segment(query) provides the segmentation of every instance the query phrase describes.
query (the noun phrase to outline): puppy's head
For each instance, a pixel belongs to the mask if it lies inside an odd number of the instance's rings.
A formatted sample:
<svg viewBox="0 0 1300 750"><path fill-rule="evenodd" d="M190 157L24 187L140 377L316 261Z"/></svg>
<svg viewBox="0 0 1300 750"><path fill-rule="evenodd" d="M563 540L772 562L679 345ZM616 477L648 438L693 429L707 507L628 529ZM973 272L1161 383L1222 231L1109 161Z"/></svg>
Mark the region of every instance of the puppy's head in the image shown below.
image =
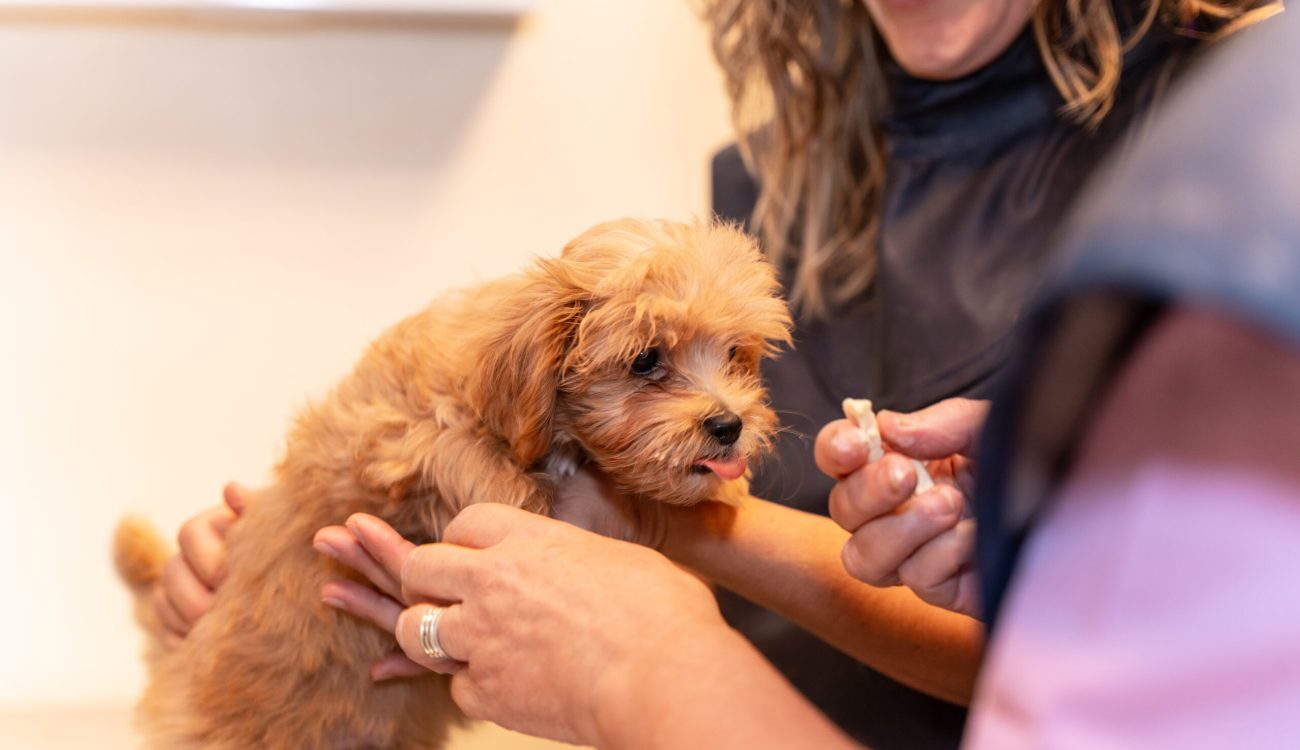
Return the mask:
<svg viewBox="0 0 1300 750"><path fill-rule="evenodd" d="M518 421L516 458L537 461L545 454L576 453L597 464L622 490L668 503L686 505L714 496L719 482L739 478L768 445L778 425L758 376L758 362L789 339L790 317L773 270L752 241L737 229L718 225L623 220L596 226L569 244L558 259L542 262L535 273L551 304L538 300L539 310L530 316L534 329L520 331L521 339L544 353L527 365L514 359L530 397L510 399Z"/></svg>

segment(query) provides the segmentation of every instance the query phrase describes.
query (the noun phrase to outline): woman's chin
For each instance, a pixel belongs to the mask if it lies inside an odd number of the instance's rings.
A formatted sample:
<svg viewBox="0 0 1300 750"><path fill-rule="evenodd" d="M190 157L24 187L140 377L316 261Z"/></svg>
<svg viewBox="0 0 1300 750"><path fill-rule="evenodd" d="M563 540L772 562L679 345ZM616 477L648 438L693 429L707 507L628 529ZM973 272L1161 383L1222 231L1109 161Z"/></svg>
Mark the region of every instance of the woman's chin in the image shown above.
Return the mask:
<svg viewBox="0 0 1300 750"><path fill-rule="evenodd" d="M1002 2L947 3L947 7L930 7L925 3L907 7L886 3L877 11L884 17L875 19L894 60L910 75L928 80L951 80L970 74L995 59L1029 23L1034 5L1031 0L1006 0Z"/></svg>

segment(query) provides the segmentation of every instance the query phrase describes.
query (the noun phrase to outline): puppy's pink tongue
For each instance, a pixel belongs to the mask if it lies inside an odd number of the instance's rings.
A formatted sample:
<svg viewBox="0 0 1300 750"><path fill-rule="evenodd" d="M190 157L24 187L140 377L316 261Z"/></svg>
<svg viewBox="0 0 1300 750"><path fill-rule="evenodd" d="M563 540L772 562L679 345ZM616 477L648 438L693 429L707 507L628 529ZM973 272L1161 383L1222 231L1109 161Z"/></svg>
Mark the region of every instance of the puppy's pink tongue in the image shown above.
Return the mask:
<svg viewBox="0 0 1300 750"><path fill-rule="evenodd" d="M701 461L700 465L706 466L722 479L727 481L738 479L746 472L747 462L743 455L722 460L712 459Z"/></svg>

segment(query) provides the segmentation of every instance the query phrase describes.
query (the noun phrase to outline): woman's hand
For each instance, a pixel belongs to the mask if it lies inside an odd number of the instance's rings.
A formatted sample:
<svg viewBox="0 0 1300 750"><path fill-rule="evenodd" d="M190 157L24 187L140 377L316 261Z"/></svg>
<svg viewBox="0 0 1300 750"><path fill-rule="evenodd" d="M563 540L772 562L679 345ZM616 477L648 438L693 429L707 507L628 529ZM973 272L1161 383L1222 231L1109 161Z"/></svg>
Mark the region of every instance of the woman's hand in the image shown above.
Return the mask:
<svg viewBox="0 0 1300 750"><path fill-rule="evenodd" d="M978 605L977 579L972 568L975 522L965 517L965 499L973 490L974 451L988 408L987 402L951 398L909 415L881 411L877 421L888 452L881 460L867 465L867 448L857 427L844 419L828 424L818 435L814 452L819 469L838 480L829 502L831 517L852 535L842 551L843 565L852 576L875 586L905 585L930 604L975 616ZM924 459L937 486L915 496L916 472L908 458Z"/></svg>
<svg viewBox="0 0 1300 750"><path fill-rule="evenodd" d="M178 535L179 552L164 564L153 594L153 606L165 629L164 642L174 646L211 607L214 592L226 575L226 536L256 493L234 483L228 483L223 490L224 505L209 509L192 518L182 526Z"/></svg>
<svg viewBox="0 0 1300 750"><path fill-rule="evenodd" d="M554 507L555 518L600 535L658 549L666 532L666 507L659 503L638 502L615 489L605 475L592 467L583 467L573 476L560 482ZM354 534L343 527L324 528L316 537L314 545L317 550L359 571L375 584L375 590L346 581L333 582L323 593L323 600L332 606L352 609L353 613L375 622L391 632L394 628L391 624L405 607L399 584L369 554ZM377 681L417 676L430 670L449 673L457 667L454 662L420 664L412 660L398 650L372 665L371 678Z"/></svg>
<svg viewBox="0 0 1300 750"><path fill-rule="evenodd" d="M706 586L652 550L589 533L564 523L503 505L484 504L467 507L445 530L443 543L414 547L378 518L359 514L349 519L347 527L328 527L317 534L316 544L371 579L389 598L354 582L332 581L321 593L327 602L394 632L407 658L436 671L452 673L452 697L470 717L489 719L512 729L570 742L600 744L612 723L601 718L636 704L638 669L653 669L659 657L678 644L728 631ZM450 605L439 623L439 642L455 662L431 660L419 645L420 620L431 606L428 602Z"/></svg>

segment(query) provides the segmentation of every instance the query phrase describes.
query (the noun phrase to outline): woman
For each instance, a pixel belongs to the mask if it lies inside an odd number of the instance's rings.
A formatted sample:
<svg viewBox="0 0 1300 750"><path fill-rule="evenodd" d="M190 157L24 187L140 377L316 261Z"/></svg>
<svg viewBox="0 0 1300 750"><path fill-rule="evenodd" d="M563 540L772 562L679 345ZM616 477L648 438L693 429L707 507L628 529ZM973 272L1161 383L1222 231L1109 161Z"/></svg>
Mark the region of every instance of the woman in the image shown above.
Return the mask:
<svg viewBox="0 0 1300 750"><path fill-rule="evenodd" d="M1044 270L1057 227L1096 165L1127 134L1167 82L1186 65L1201 33L1249 23L1248 3L1115 1L1085 2L890 3L870 0L848 3L712 2L716 43L736 106L741 153L723 154L715 163L715 208L731 218L747 220L784 267L786 283L800 311L795 348L764 371L776 407L791 430L777 446L778 459L752 483L754 495L825 515L833 481L813 466L806 436L837 419L843 396L867 396L884 409L911 411L956 396L985 399L1007 353L1008 334ZM785 620L724 592L720 597L724 612L803 691L862 742L881 747L952 747L961 729L961 712L913 693L844 657ZM872 583L890 583L888 576L859 566ZM973 535L968 524L949 537L967 544ZM934 523L951 529L957 516L938 514ZM768 91L778 117L767 117L762 105Z"/></svg>
<svg viewBox="0 0 1300 750"><path fill-rule="evenodd" d="M1074 217L1062 253L1068 260L1035 302L1004 389L984 431L978 494L980 611L992 631L991 655L982 671L979 703L965 740L973 747L1295 747L1300 740L1300 651L1291 626L1300 615L1291 551L1300 535L1300 427L1294 417L1300 386L1300 230L1295 209L1300 192L1300 150L1292 137L1300 112L1300 83L1291 73L1300 62L1300 20L1291 14L1225 49L1162 109L1143 145L1109 171ZM943 606L972 608L971 574L954 565L951 574L922 581L918 593ZM922 533L898 573L920 560L970 564L969 550L942 549ZM947 435L974 434L983 415Z"/></svg>
<svg viewBox="0 0 1300 750"><path fill-rule="evenodd" d="M1202 38L1223 34L1258 17L1252 2L956 2L955 3L724 1L709 5L720 58L729 78L744 153L757 185L719 159L717 204L745 216L745 192L754 194L753 228L783 268L799 315L796 349L766 372L776 408L805 436L836 417L840 397L867 394L889 409L908 410L955 395L982 396L1004 357L1006 336L1045 264L1052 234L1091 170L1134 123L1169 78L1181 69ZM846 538L826 521L755 500L734 513L712 508L674 514L663 550L719 584L784 613L879 672L953 702L968 698L979 657L979 627L969 620L923 606L906 591L855 586L838 560ZM790 627L733 611L739 604L727 603L743 630L776 634L755 639L860 738L884 748L955 745L961 718L860 670L828 685L820 677L847 671L829 663L826 648L814 660ZM813 472L807 443L791 436L778 445L778 461L754 482L754 494L823 513L833 480ZM960 493L949 486L902 502L901 522L948 532L951 544L967 544ZM178 563L162 603L178 627L202 608L203 586ZM592 494L573 489L575 516L590 515ZM863 569L846 546L849 569L878 584L890 581ZM912 479L905 469L891 492L906 499ZM186 552L194 569L220 570L199 553ZM188 532L191 548L212 549L211 536ZM839 514L852 531L864 518ZM859 482L886 481L878 470Z"/></svg>

